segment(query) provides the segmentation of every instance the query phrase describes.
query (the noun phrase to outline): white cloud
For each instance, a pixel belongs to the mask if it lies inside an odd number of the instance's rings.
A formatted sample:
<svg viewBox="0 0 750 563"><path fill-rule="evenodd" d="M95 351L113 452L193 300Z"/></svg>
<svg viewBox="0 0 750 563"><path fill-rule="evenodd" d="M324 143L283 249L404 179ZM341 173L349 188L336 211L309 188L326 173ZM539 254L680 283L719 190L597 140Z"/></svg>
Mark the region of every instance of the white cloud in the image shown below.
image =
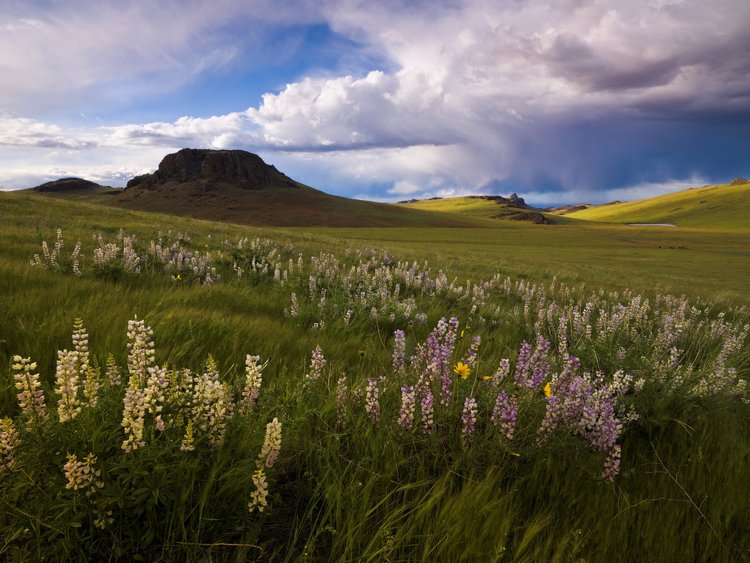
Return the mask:
<svg viewBox="0 0 750 563"><path fill-rule="evenodd" d="M48 150L51 146L90 153L90 166L109 155L152 155L178 147L244 148L258 152L300 181L338 193L392 197L521 189L526 198L543 204L569 198L588 200L658 192L674 178L711 177L720 166L737 166L739 149L704 174L707 156L692 139L704 132L706 144L722 137L726 124L703 126L717 116L750 113L750 38L746 30L750 7L746 0L599 0L512 1L476 0L415 3L347 0L277 6L226 0L214 4L166 2L154 7L132 1L122 5L98 4L84 12L80 0L57 12L21 14L0 11L0 65L20 80L0 89L0 107L34 107L38 97L60 88L59 103L64 105L84 91L88 102L98 96L143 95L160 88L174 88L210 67L230 62L244 40L230 30L233 20L255 22L248 29L262 28L262 23L326 21L334 31L359 42L368 53L378 52L390 65L358 75L303 77L275 93L267 93L259 106L207 118L186 116L172 122L133 123L88 129L71 129L41 120L0 116L0 145ZM118 95L109 91L112 84L123 85Z"/></svg>
<svg viewBox="0 0 750 563"><path fill-rule="evenodd" d="M231 63L244 48L253 47L259 56L269 57L273 54L262 48L263 42L275 24L314 21L314 11L302 2L292 7L267 0L240 1L236 0L162 0L155 2L128 0L109 2L71 0L51 5L42 5L32 2L4 3L0 8L0 65L6 79L0 89L0 109L20 116L42 109L47 113L54 108L61 111L92 104L120 104L173 90L193 80L203 72Z"/></svg>

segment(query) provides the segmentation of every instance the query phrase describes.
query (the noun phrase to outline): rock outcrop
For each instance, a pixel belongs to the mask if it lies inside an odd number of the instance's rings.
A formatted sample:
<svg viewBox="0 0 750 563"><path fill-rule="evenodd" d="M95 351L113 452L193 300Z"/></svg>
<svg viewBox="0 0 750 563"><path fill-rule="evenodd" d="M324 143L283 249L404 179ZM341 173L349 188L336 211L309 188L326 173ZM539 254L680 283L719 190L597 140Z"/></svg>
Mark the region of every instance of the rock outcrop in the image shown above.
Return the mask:
<svg viewBox="0 0 750 563"><path fill-rule="evenodd" d="M497 195L488 195L468 196L473 198L482 199L495 202L499 204L520 209L530 209L530 208L523 199L515 193L512 193L508 198Z"/></svg>
<svg viewBox="0 0 750 563"><path fill-rule="evenodd" d="M739 177L734 179L729 183L730 186L743 185L749 183L750 183L750 180L744 178Z"/></svg>
<svg viewBox="0 0 750 563"><path fill-rule="evenodd" d="M177 183L200 182L211 184L226 183L246 190L257 190L273 188L294 188L299 185L271 165L266 164L258 155L240 150L183 149L164 157L154 173L137 176L128 182L127 189L137 187L154 189L163 184L171 182Z"/></svg>

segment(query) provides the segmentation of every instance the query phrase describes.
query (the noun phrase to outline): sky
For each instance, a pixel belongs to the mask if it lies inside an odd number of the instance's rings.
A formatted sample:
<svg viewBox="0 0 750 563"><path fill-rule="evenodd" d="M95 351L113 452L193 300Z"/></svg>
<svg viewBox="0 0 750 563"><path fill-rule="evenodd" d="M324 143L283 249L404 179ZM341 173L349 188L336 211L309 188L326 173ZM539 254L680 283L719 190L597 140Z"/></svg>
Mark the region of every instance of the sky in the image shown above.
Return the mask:
<svg viewBox="0 0 750 563"><path fill-rule="evenodd" d="M0 189L25 188L64 176L78 176L119 187L134 176L154 170L163 156L185 147L249 150L295 179L333 194L380 201L473 194L519 194L536 206L635 199L750 175L750 1L744 0L446 0L409 1L305 0L279 2L269 0L1 0L0 19Z"/></svg>

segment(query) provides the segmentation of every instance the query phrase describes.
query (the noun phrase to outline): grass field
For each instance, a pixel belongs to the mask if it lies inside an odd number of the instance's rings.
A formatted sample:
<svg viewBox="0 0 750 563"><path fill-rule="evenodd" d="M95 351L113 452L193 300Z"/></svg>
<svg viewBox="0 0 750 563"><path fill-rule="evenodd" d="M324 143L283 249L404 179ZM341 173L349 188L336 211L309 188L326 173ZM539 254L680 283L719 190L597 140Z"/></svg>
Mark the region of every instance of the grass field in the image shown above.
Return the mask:
<svg viewBox="0 0 750 563"><path fill-rule="evenodd" d="M715 185L681 191L643 200L590 207L586 209L567 214L566 217L584 220L620 223L671 223L677 226L726 231L742 231L746 232L750 230L750 183L738 185Z"/></svg>
<svg viewBox="0 0 750 563"><path fill-rule="evenodd" d="M476 219L473 227L347 228L257 228L146 213L25 194L0 194L0 395L0 437L1 556L7 560L70 559L361 561L742 561L750 558L750 419L743 382L749 375L750 234L692 229L637 229L616 225L532 225ZM46 402L45 411L19 407L17 382L24 382L16 355L36 361ZM88 332L88 371L77 354L71 374L61 371L57 350L73 350L71 334L77 316ZM137 316L153 328L155 359L133 352L150 348L127 323ZM275 464L263 440L274 417L282 424L281 450ZM54 266L43 254L43 240L52 254L58 227L65 242ZM87 482L84 459L90 452L101 477ZM87 390L65 394L76 369ZM81 406L81 413L65 422L65 401ZM111 353L121 382L104 368ZM125 452L122 442L141 438L143 445ZM79 240L78 276L70 256ZM247 355L260 355L259 363L246 367ZM194 445L186 448L189 424Z"/></svg>
<svg viewBox="0 0 750 563"><path fill-rule="evenodd" d="M541 212L513 207L501 201L488 199L483 196L466 196L462 197L456 197L420 200L406 203L399 203L396 207L422 211L428 211L438 214L453 214L466 218L479 218L493 220L508 220L532 222L542 222L545 217ZM562 218L554 217L559 222L565 222Z"/></svg>

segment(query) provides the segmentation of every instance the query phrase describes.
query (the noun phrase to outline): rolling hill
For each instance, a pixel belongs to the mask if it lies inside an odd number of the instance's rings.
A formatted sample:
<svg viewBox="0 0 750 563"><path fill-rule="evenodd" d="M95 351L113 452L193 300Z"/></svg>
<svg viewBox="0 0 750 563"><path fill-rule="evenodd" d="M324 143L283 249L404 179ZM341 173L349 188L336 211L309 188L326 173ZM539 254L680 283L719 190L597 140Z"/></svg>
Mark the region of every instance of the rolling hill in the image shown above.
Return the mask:
<svg viewBox="0 0 750 563"><path fill-rule="evenodd" d="M108 186L104 186L91 181L75 177L68 177L44 183L40 185L23 191L31 192L54 197L94 202L107 200L123 191L121 188L113 188Z"/></svg>
<svg viewBox="0 0 750 563"><path fill-rule="evenodd" d="M25 191L66 199L75 199L133 210L172 214L202 219L258 226L296 226L359 227L414 226L447 227L477 226L476 218L401 207L389 204L352 199L331 195L296 182L254 154L239 150L184 149L164 157L155 172L133 178L124 189L114 189L77 178L67 178L47 183Z"/></svg>
<svg viewBox="0 0 750 563"><path fill-rule="evenodd" d="M524 200L514 194L507 199L500 196L468 196L419 200L412 200L398 203L399 207L426 211L458 214L464 217L469 217L487 219L517 220L541 224L549 224L548 218L537 210L530 208L525 204Z"/></svg>
<svg viewBox="0 0 750 563"><path fill-rule="evenodd" d="M727 184L716 185L694 188L647 199L589 207L581 210L566 214L566 217L582 220L617 223L667 223L682 227L735 231L739 230L746 231L750 230L750 182L741 178Z"/></svg>

